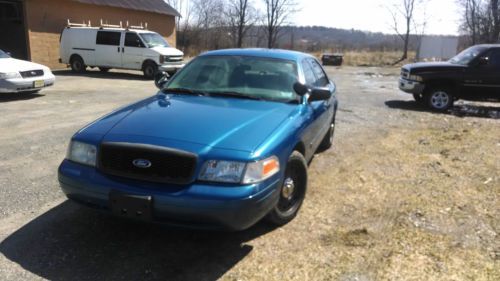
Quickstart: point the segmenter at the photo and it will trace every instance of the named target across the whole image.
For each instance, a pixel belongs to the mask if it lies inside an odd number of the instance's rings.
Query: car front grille
[[[100,146],[99,155],[99,170],[107,174],[127,178],[161,183],[182,184],[187,184],[193,181],[193,177],[197,161],[197,155],[188,152],[162,147],[142,144],[122,143],[104,143]]]
[[[43,70],[30,70],[28,71],[24,71],[20,72],[20,75],[24,78],[39,77],[44,75],[44,74]]]

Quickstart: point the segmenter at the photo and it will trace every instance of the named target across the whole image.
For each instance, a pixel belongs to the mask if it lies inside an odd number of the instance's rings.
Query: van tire
[[[80,56],[76,55],[74,55],[73,57],[72,55],[70,62],[71,70],[76,73],[82,73],[86,71],[86,65],[85,65],[83,60]]]
[[[148,79],[154,79],[155,75],[158,71],[158,67],[156,63],[149,61],[150,62],[145,62],[142,69],[143,71],[144,77]]]

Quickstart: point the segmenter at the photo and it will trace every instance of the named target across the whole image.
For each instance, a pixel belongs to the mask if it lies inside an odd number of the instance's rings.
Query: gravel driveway
[[[428,112],[396,89],[398,68],[327,68],[338,86],[340,103],[334,149],[315,157],[311,165],[308,196],[298,217],[286,227],[274,229],[263,223],[241,233],[220,233],[180,230],[119,220],[78,206],[66,200],[57,183],[57,166],[64,157],[69,139],[74,132],[89,122],[112,110],[155,93],[154,84],[133,72],[90,73],[84,76],[75,76],[65,71],[57,72],[56,85],[36,95],[0,95],[0,280],[217,280],[500,280],[500,104],[459,102],[449,114],[436,114]]]

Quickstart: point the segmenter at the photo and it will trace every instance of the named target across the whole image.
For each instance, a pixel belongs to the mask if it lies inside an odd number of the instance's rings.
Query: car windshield
[[[166,40],[163,37],[156,33],[143,33],[139,35],[141,36],[141,37],[147,46],[148,48],[161,47],[170,47],[170,46]]]
[[[451,63],[463,65],[467,65],[480,54],[484,52],[487,48],[488,47],[480,46],[477,46],[466,49],[451,59],[450,60]]]
[[[1,50],[0,51],[0,58],[10,58],[10,56]]]
[[[197,58],[190,63],[176,75],[171,80],[164,91],[175,91],[175,89],[182,89],[185,93],[187,88],[192,92],[204,93],[209,95],[220,96],[230,96],[234,98],[244,98],[285,102],[297,101],[298,97],[293,88],[294,83],[298,80],[297,67],[295,62],[287,60],[247,56],[202,56]]]

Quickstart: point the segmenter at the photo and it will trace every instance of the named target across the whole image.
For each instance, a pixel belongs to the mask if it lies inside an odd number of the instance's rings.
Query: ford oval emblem
[[[150,161],[146,159],[135,159],[132,163],[135,167],[143,169],[150,168],[152,165],[151,161]]]

